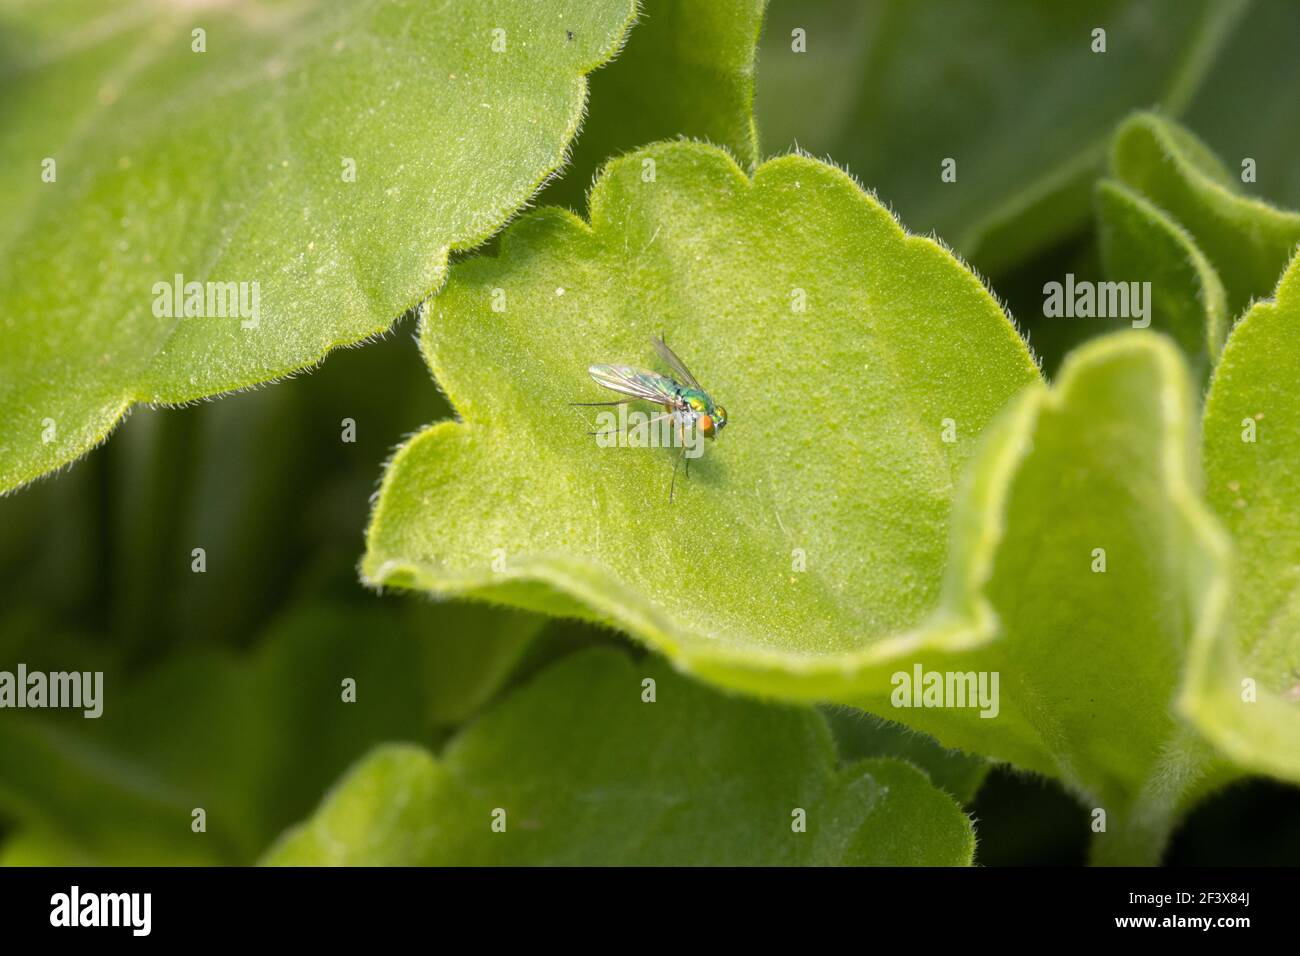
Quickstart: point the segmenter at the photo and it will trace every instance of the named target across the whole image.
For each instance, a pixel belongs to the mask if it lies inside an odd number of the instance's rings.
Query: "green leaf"
[[[1214,269],[1185,230],[1144,197],[1115,180],[1100,180],[1095,195],[1101,256],[1107,276],[1112,281],[1131,283],[1150,283],[1146,299],[1149,325],[1171,335],[1198,367],[1208,372],[1222,347],[1229,321],[1225,291]]]
[[[849,707],[828,706],[822,711],[834,734],[842,761],[849,762],[871,757],[894,757],[905,760],[925,772],[932,783],[948,792],[962,805],[968,805],[974,799],[991,768],[988,762],[976,756],[944,748],[928,735],[913,731],[903,725],[878,718]]]
[[[770,319],[761,345],[750,325],[803,270],[767,257],[749,272],[753,246],[797,258],[801,245],[762,227],[770,195],[812,195],[784,213],[787,223],[806,216],[819,223],[818,255],[835,264],[848,258],[831,244],[842,226],[824,166],[793,157],[764,165],[753,183],[728,186],[705,151],[680,145],[660,153],[660,169],[678,169],[690,155],[701,168],[671,184],[695,201],[675,204],[667,183],[643,190],[634,156],[597,188],[593,231],[567,216],[544,212],[525,219],[508,234],[500,257],[459,266],[425,327],[430,362],[466,421],[439,425],[400,451],[380,493],[363,570],[376,582],[485,596],[559,613],[594,613],[639,636],[703,677],[754,692],[849,703],[932,734],[941,742],[1056,777],[1110,821],[1095,850],[1098,860],[1154,862],[1174,823],[1195,798],[1236,774],[1173,716],[1187,643],[1219,626],[1225,594],[1225,544],[1196,494],[1191,386],[1175,347],[1149,333],[1131,333],[1088,346],[1068,363],[1055,390],[1034,386],[993,429],[970,470],[953,520],[943,508],[942,552],[925,552],[903,488],[941,446],[915,427],[898,431],[887,416],[891,403],[933,401],[943,386],[987,382],[996,360],[984,357],[980,375],[959,369],[1005,325],[990,318],[977,337],[951,328],[962,285],[950,262],[926,276],[913,256],[934,254],[926,240],[904,238],[882,213],[851,228],[873,254],[866,264],[845,262],[845,274],[867,284],[922,281],[914,297],[871,287],[864,293],[813,294],[833,315],[810,312],[788,342],[788,325]],[[645,466],[646,450],[599,453],[576,431],[562,402],[584,396],[573,343],[612,339],[626,345],[589,357],[625,360],[640,338],[639,315],[710,315],[709,336],[729,348],[706,355],[700,378],[731,406],[733,423],[671,507],[662,498],[668,456]],[[998,714],[989,720],[974,707],[897,707],[898,680],[928,673],[1001,675]],[[922,349],[886,344],[887,323],[870,307],[905,301]],[[670,259],[692,275],[685,283],[647,257],[656,230],[686,247]],[[810,409],[823,427],[813,442],[791,435],[790,408]],[[728,244],[691,218],[694,207],[712,201],[708,222],[745,239]],[[806,575],[788,570],[789,548],[810,540]],[[488,304],[493,288],[505,289],[515,311],[492,317]],[[508,496],[528,503],[528,520],[495,504]],[[952,397],[966,422],[979,393]],[[585,333],[570,331],[567,309],[592,320]],[[857,321],[833,313],[839,302],[851,302]],[[1098,547],[1106,549],[1107,572],[1094,573]],[[503,571],[489,568],[493,548],[506,556]],[[838,373],[852,380],[852,392],[832,387]],[[492,355],[506,374],[485,373]],[[723,295],[723,275],[739,287]],[[875,207],[859,196],[859,215]]]
[[[1236,316],[1254,298],[1262,297],[1271,292],[1300,240],[1300,213],[1281,210],[1259,199],[1241,195],[1239,180],[1189,131],[1155,114],[1137,114],[1121,125],[1112,144],[1111,167],[1115,176],[1170,215],[1188,232],[1221,277],[1227,296],[1229,314]]]
[[[633,662],[615,651],[593,650],[567,658],[484,714],[437,759],[421,748],[389,746],[375,750],[344,778],[309,821],[284,835],[265,862],[292,865],[767,865],[780,864],[969,865],[975,846],[970,822],[949,797],[928,784],[923,774],[899,760],[876,759],[837,770],[833,740],[816,711],[731,698],[684,679],[656,659]],[[645,680],[654,680],[654,702],[645,702]],[[504,832],[493,831],[493,819],[504,820]],[[800,809],[806,830],[795,832]]]
[[[1247,767],[1300,782],[1300,428],[1300,361],[1295,344],[1300,333],[1300,256],[1294,258],[1276,290],[1276,301],[1257,303],[1234,328],[1216,371],[1206,405],[1203,443],[1209,502],[1234,537],[1236,548],[1231,626],[1217,633],[1206,633],[1192,654],[1188,683],[1181,702],[1183,709],[1217,745]]]
[[[21,825],[21,839],[4,851],[8,862],[132,864],[248,863],[264,850],[278,832],[308,811],[332,779],[372,746],[389,739],[428,742],[475,711],[495,693],[540,625],[536,618],[465,605],[415,609],[392,605],[363,611],[318,605],[291,614],[268,633],[264,645],[247,659],[213,650],[178,655],[136,677],[117,660],[89,657],[88,645],[56,646],[47,633],[5,643],[4,668],[12,672],[20,660],[31,670],[102,670],[103,716],[87,720],[79,710],[10,712],[0,724],[0,806]],[[191,831],[193,808],[206,810],[206,833]],[[355,702],[343,701],[343,680],[356,681]]]
[[[947,743],[994,754],[1001,743],[1015,763],[1059,778],[1091,808],[1107,811],[1107,829],[1094,837],[1094,858],[1103,862],[1155,862],[1172,827],[1194,800],[1236,774],[1175,717],[1174,704],[1189,646],[1219,632],[1226,604],[1228,544],[1200,497],[1194,446],[1197,424],[1188,372],[1173,344],[1146,332],[1126,332],[1084,345],[1068,359],[1053,390],[1034,389],[990,432],[967,477],[955,533],[946,613],[997,621],[997,639],[976,653],[923,657],[925,671],[988,670],[1001,673],[1001,714],[983,728],[968,710],[913,710],[910,721]]]
[[[1300,58],[1295,56],[1295,38],[1300,35],[1300,6],[1290,0],[1253,0],[1248,13],[1229,37],[1182,119],[1220,155],[1231,158],[1229,164],[1238,170],[1243,159],[1250,158],[1256,162],[1256,183],[1241,187],[1291,209],[1300,208],[1300,164],[1294,160],[1300,153],[1300,125],[1294,121],[1296,96],[1300,88]]]
[[[592,87],[586,116],[564,175],[545,188],[537,203],[564,205],[576,211],[586,210],[585,195],[596,175],[609,158],[656,141],[679,137],[703,140],[728,149],[743,167],[751,170],[760,157],[753,113],[755,58],[766,0],[643,0],[636,24],[619,56],[599,72]]]
[[[614,55],[633,16],[632,0],[496,2],[312,2],[272,8],[245,2],[203,7],[62,0],[0,13],[6,137],[0,173],[0,310],[7,322],[0,360],[0,489],[12,488],[77,457],[101,440],[134,402],[181,403],[277,378],[317,363],[330,349],[378,334],[443,281],[449,251],[475,246],[508,219],[559,164],[582,115],[587,73]],[[243,315],[183,318],[157,317],[160,290],[178,275],[197,283],[246,283]],[[46,158],[54,162],[54,181],[42,181]]]
[[[427,365],[409,337],[403,334],[338,353],[320,369],[289,387],[257,389],[179,409],[137,408],[106,446],[74,468],[0,499],[0,605],[15,609],[0,626],[0,644],[15,618],[31,616],[48,636],[85,627],[96,641],[126,648],[135,660],[156,659],[177,645],[250,646],[287,604],[310,598],[356,594],[357,530],[365,526],[375,485],[375,464],[390,455],[395,444],[450,408],[430,386]],[[206,573],[192,573],[193,548],[205,550]]]
[[[1239,19],[1246,4],[1213,0],[1106,0],[1084,4],[1034,2],[945,3],[898,0],[869,4],[832,2],[774,4],[769,13],[758,79],[758,121],[767,152],[795,144],[815,154],[832,156],[875,189],[913,231],[935,230],[986,272],[997,272],[1081,228],[1089,217],[1089,192],[1113,126],[1130,111],[1157,102],[1174,114],[1183,108]],[[956,160],[956,182],[941,181],[941,162]],[[806,52],[793,52],[792,29],[806,32]],[[1106,29],[1106,52],[1093,52],[1095,28]]]
[[[817,699],[884,657],[937,606],[947,557],[950,509],[957,477],[984,425],[1037,374],[1027,349],[985,288],[934,241],[905,234],[892,217],[839,170],[795,155],[761,165],[752,183],[723,153],[706,145],[665,143],[613,162],[592,194],[593,227],[555,208],[529,214],[505,233],[500,256],[460,263],[423,324],[423,343],[430,366],[464,421],[439,423],[399,449],[385,477],[372,520],[362,572],[371,583],[498,600],[535,610],[612,622],[694,668],[732,672],[732,681],[782,684]],[[568,403],[608,399],[585,374],[589,362],[651,363],[648,338],[662,330],[733,419],[668,501],[675,449],[597,447],[590,412]],[[653,160],[655,181],[642,178]]]
[[[515,673],[537,641],[543,626],[541,618],[463,602],[416,610],[401,623],[406,630],[424,642],[420,671],[426,681],[430,719],[439,726],[458,725],[474,717],[506,684]]]

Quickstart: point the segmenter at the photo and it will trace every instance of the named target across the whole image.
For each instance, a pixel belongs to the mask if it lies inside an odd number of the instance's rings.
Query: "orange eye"
[[[706,436],[713,436],[715,429],[714,422],[710,415],[706,414],[697,419],[699,426]]]

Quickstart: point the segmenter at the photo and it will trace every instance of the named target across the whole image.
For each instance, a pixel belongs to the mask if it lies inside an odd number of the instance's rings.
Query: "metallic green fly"
[[[671,370],[671,376],[625,365],[597,364],[589,366],[589,375],[601,386],[629,397],[609,402],[573,403],[582,406],[609,406],[624,405],[634,401],[646,401],[661,406],[664,413],[648,420],[647,425],[669,419],[677,429],[682,449],[675,461],[670,489],[669,501],[673,501],[676,473],[687,449],[686,434],[697,430],[710,440],[714,439],[728,423],[726,408],[716,404],[685,365],[661,337],[651,339],[652,346]],[[689,458],[685,469],[689,478]]]

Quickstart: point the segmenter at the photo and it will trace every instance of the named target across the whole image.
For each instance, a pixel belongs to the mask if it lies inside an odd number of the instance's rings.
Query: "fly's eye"
[[[709,414],[704,414],[698,420],[698,424],[701,430],[706,437],[712,437],[715,431],[715,426],[713,418]]]

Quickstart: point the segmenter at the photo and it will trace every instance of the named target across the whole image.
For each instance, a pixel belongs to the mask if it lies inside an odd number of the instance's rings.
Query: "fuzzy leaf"
[[[1099,181],[1095,196],[1101,257],[1109,280],[1127,283],[1149,283],[1150,295],[1146,298],[1150,327],[1170,334],[1200,369],[1209,370],[1222,347],[1229,320],[1225,292],[1216,272],[1185,230],[1141,195],[1116,180]]]
[[[1107,829],[1094,835],[1093,858],[1106,862],[1156,862],[1173,825],[1194,800],[1239,772],[1214,756],[1175,716],[1174,703],[1189,645],[1219,632],[1227,598],[1227,542],[1198,495],[1193,389],[1180,354],[1168,340],[1146,332],[1126,332],[1085,345],[1068,359],[1053,390],[1034,389],[991,431],[969,473],[958,514],[946,610],[959,616],[996,619],[998,639],[977,653],[922,657],[925,671],[986,670],[1001,673],[1001,715],[984,729],[968,710],[925,710],[908,720],[952,745],[989,750],[1002,739],[1014,763],[1058,777],[1091,808],[1106,811]]]
[[[1300,427],[1300,361],[1295,344],[1300,333],[1300,256],[1294,258],[1277,288],[1275,301],[1257,303],[1234,328],[1216,372],[1206,406],[1203,443],[1209,502],[1233,535],[1237,553],[1231,626],[1216,634],[1206,634],[1194,653],[1182,707],[1216,744],[1246,766],[1300,783]]]
[[[379,333],[442,282],[449,251],[475,245],[499,227],[559,164],[582,114],[587,73],[614,55],[633,14],[633,0],[311,2],[288,6],[244,2],[209,5],[58,0],[0,12],[6,133],[0,167],[0,312],[5,318],[5,347],[0,352],[0,490],[11,488],[84,454],[137,402],[178,403],[264,382],[318,362],[330,349]],[[194,283],[244,283],[244,313],[183,318],[159,296],[177,274]]]
[[[829,155],[874,187],[913,231],[935,230],[986,272],[999,272],[1084,225],[1089,215],[1089,191],[1113,126],[1129,111],[1157,102],[1175,114],[1184,106],[1247,5],[1219,0],[1103,0],[1082,4],[1008,0],[996,4],[895,0],[870,4],[825,0],[818,3],[774,3],[769,11],[758,81],[759,125],[767,152],[797,144],[817,155]],[[941,162],[956,160],[956,182],[941,181]],[[792,50],[794,29],[805,31],[806,53]],[[1105,29],[1105,52],[1094,52],[1094,29]]]
[[[1174,714],[1189,647],[1223,627],[1229,546],[1198,494],[1191,383],[1175,348],[1151,333],[1131,333],[1088,346],[1068,363],[1055,390],[1040,387],[1019,342],[970,277],[926,240],[905,236],[885,213],[833,171],[810,160],[791,156],[760,167],[752,184],[708,148],[681,144],[656,148],[614,163],[593,195],[593,228],[555,210],[528,216],[506,235],[500,257],[460,265],[425,321],[423,339],[431,366],[465,421],[437,425],[399,451],[380,491],[362,570],[372,582],[487,598],[610,622],[640,637],[702,677],[760,694],[845,702],[931,734],[944,744],[1056,777],[1111,821],[1093,847],[1099,861],[1153,862],[1188,805],[1243,771],[1214,752]],[[671,451],[597,448],[564,404],[598,397],[581,379],[587,361],[636,361],[640,341],[661,327],[689,358],[689,341],[706,340],[698,376],[731,411],[731,424],[669,506],[664,496]],[[922,673],[1001,675],[1001,697],[991,720],[976,707],[906,707],[894,690],[919,667]],[[959,406],[962,436],[979,435],[991,414],[1025,383],[1032,387],[987,436],[954,513],[948,503],[967,452],[926,435],[924,424]],[[780,320],[791,288],[804,288],[813,306],[795,327]],[[804,573],[788,563],[796,547],[809,562]],[[655,159],[658,179],[643,180],[646,159]]]
[[[1118,129],[1111,149],[1112,174],[1176,220],[1191,236],[1218,273],[1226,291],[1229,314],[1235,316],[1254,298],[1270,294],[1300,240],[1300,213],[1286,211],[1241,193],[1239,178],[1228,171],[1211,150],[1183,128],[1155,114],[1137,114]]]
[[[700,144],[662,144],[613,162],[592,195],[593,228],[561,210],[544,209],[517,222],[504,237],[500,256],[459,264],[423,325],[428,363],[465,421],[440,423],[410,441],[394,457],[375,508],[362,570],[369,582],[505,601],[527,608],[612,622],[693,667],[749,674],[765,689],[774,682],[812,698],[849,686],[939,603],[956,478],[984,425],[1037,373],[1025,346],[981,283],[932,240],[905,235],[892,217],[839,170],[793,155],[763,164],[752,183],[722,152]],[[586,376],[588,362],[652,363],[648,337],[662,329],[733,420],[668,501],[675,449],[597,447],[590,412],[567,403],[608,399]]]
[[[902,725],[881,719],[849,707],[827,706],[823,712],[834,733],[841,759],[846,762],[873,757],[894,757],[905,760],[924,772],[934,784],[948,792],[963,806],[972,802],[992,767],[986,760],[958,751],[944,748],[927,735],[915,732]]]
[[[837,769],[832,735],[816,711],[734,699],[685,680],[654,659],[634,663],[618,652],[599,650],[567,658],[484,714],[438,758],[419,748],[389,746],[374,751],[345,777],[308,822],[285,834],[266,862],[293,865],[762,865],[783,864],[968,865],[974,852],[971,823],[950,799],[902,761],[876,759]],[[643,680],[655,680],[655,702],[643,701]],[[804,810],[806,832],[795,832],[795,810]],[[503,810],[504,832],[491,826]]]
[[[490,698],[539,626],[539,619],[464,605],[412,609],[390,605],[363,611],[317,606],[295,612],[269,631],[260,650],[244,659],[217,650],[179,655],[135,678],[117,660],[96,660],[82,644],[59,649],[42,633],[21,646],[6,641],[3,668],[12,672],[20,660],[31,670],[103,670],[103,716],[86,720],[80,711],[13,711],[0,724],[0,807],[21,827],[19,839],[4,848],[5,862],[158,865],[248,863],[286,826],[307,812],[333,778],[373,745],[390,740],[432,741],[442,725],[462,720]],[[206,833],[191,831],[191,811],[198,806],[206,810]],[[344,702],[342,681],[356,680],[355,702]],[[473,654],[465,645],[473,633]]]

